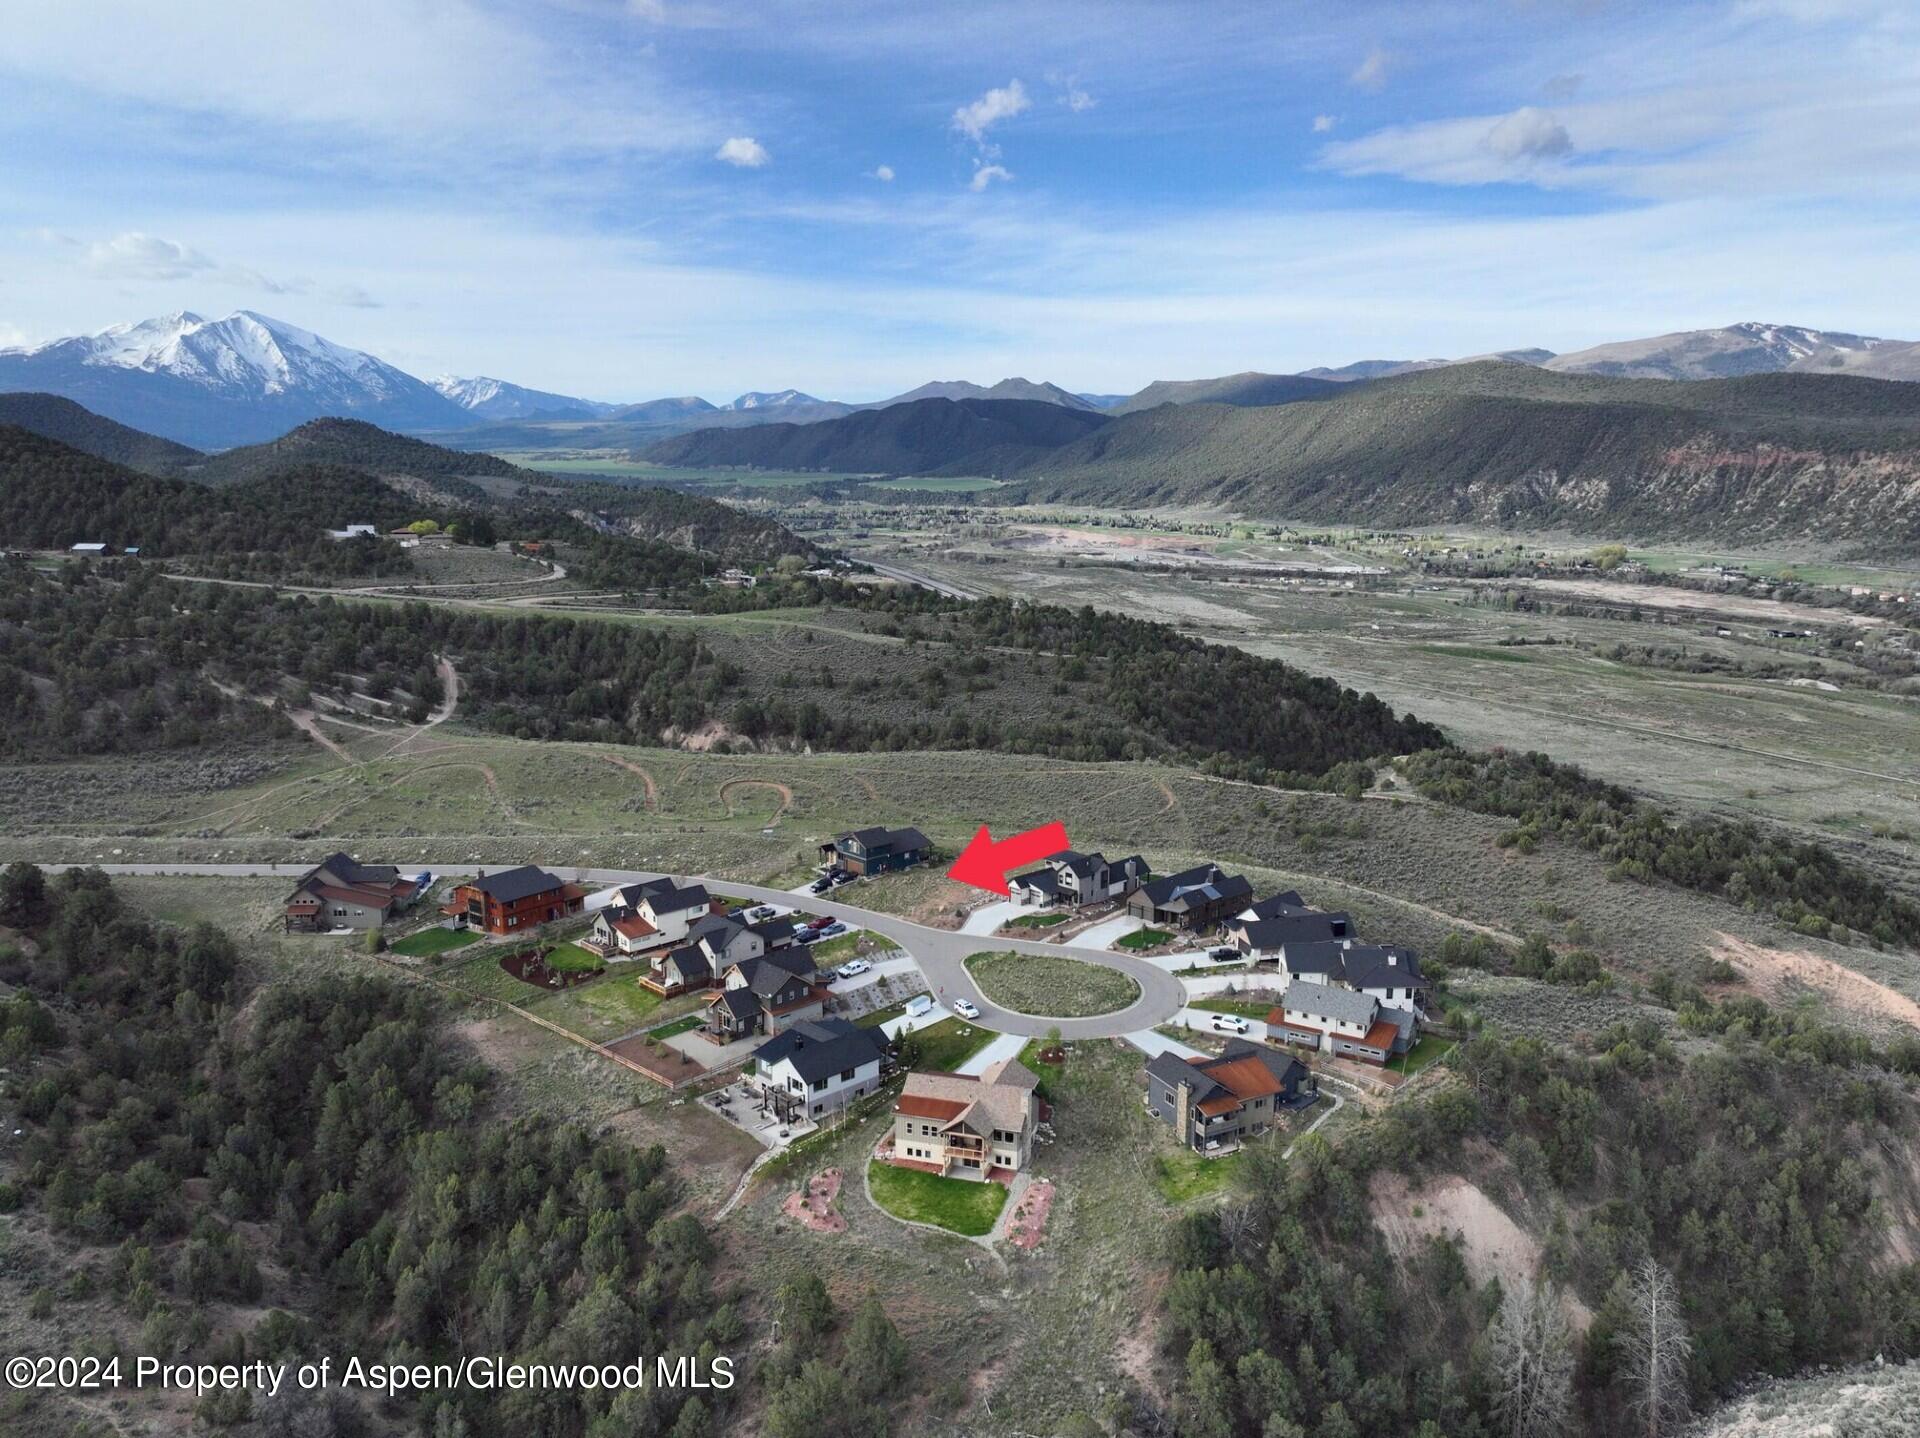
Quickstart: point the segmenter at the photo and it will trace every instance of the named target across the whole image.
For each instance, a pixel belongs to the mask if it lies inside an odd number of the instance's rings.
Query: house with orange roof
[[[1012,1057],[990,1065],[979,1075],[909,1072],[894,1108],[894,1123],[885,1157],[895,1165],[967,1180],[1008,1182],[1031,1162],[1035,1136],[1048,1114],[1037,1093],[1038,1077]]]
[[[1307,1046],[1332,1055],[1384,1065],[1390,1058],[1411,1048],[1418,1038],[1418,1018],[1413,1009],[1384,1004],[1372,993],[1298,979],[1289,984],[1281,1005],[1271,1010],[1266,1019],[1269,1036],[1288,1044]]]
[[[1310,1106],[1318,1096],[1317,1081],[1299,1059],[1242,1039],[1230,1039],[1221,1056],[1189,1059],[1169,1050],[1152,1057],[1145,1069],[1145,1102],[1149,1111],[1172,1127],[1185,1145],[1203,1154],[1230,1151],[1246,1138],[1265,1132],[1286,1112]]]

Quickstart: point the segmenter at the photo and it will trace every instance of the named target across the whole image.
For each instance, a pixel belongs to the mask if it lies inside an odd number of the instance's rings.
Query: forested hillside
[[[1164,404],[1192,404],[1205,403],[1239,406],[1264,406],[1327,398],[1340,394],[1343,387],[1336,381],[1310,376],[1269,374],[1251,371],[1217,378],[1179,381],[1154,381],[1107,411],[1116,417],[1154,408]]]
[[[1490,363],[1456,366],[1357,384],[1319,402],[1248,408],[1184,405],[1127,416],[1083,439],[1028,460],[1016,477],[1030,498],[1121,505],[1216,504],[1263,516],[1400,525],[1464,522],[1568,528],[1597,533],[1846,540],[1878,547],[1920,541],[1920,386],[1826,376],[1773,374],[1726,381],[1617,380]]]
[[[1105,426],[1104,414],[1038,401],[929,398],[811,424],[769,424],[747,429],[708,429],[656,442],[642,453],[654,463],[700,467],[730,467],[877,474],[959,473],[996,474]]]
[[[1342,784],[1361,761],[1444,742],[1432,727],[1287,665],[1187,638],[1166,627],[1082,611],[991,602],[968,604],[913,591],[834,590],[840,603],[868,606],[881,627],[924,633],[927,652],[963,676],[987,667],[990,649],[1019,653],[1057,693],[1044,716],[1022,722],[982,720],[963,685],[927,680],[924,701],[910,724],[878,713],[859,696],[864,674],[813,676],[813,684],[762,700],[749,691],[744,660],[720,658],[695,628],[493,614],[417,603],[402,607],[277,595],[261,589],[190,585],[135,566],[119,577],[101,568],[51,581],[17,565],[0,572],[0,613],[19,744],[31,752],[108,743],[114,716],[159,660],[195,694],[214,679],[264,698],[286,697],[294,685],[399,701],[402,713],[421,718],[439,695],[430,657],[448,656],[462,675],[462,720],[517,737],[658,743],[717,722],[757,743],[854,750],[972,747],[1082,758],[1180,756],[1232,775]],[[821,599],[818,581],[800,579],[793,594]],[[783,595],[780,581],[760,586],[774,603]]]
[[[192,477],[211,485],[235,484],[320,464],[353,467],[375,474],[435,480],[457,480],[474,476],[532,479],[536,476],[487,453],[456,451],[388,431],[365,421],[324,417],[304,423],[274,441],[227,450],[207,458],[190,472]]]
[[[222,930],[157,927],[124,910],[99,871],[72,871],[49,880],[25,864],[0,875],[0,922],[25,933],[33,948],[0,944],[0,979],[21,991],[0,1008],[10,1125],[23,1130],[0,1159],[0,1202],[20,1227],[66,1248],[73,1285],[39,1293],[41,1344],[59,1353],[58,1305],[100,1284],[138,1330],[137,1353],[220,1362],[359,1356],[367,1361],[449,1361],[475,1353],[527,1362],[623,1365],[651,1352],[712,1358],[739,1347],[745,1323],[711,1276],[714,1247],[698,1218],[683,1214],[664,1155],[567,1125],[513,1118],[493,1107],[488,1070],[447,1041],[436,1002],[423,990],[375,977],[265,992],[246,1008],[242,955]],[[662,1384],[631,1388],[569,1383],[553,1388],[444,1390],[397,1399],[391,1411],[425,1433],[714,1434],[729,1395]],[[287,1388],[270,1400],[219,1392],[202,1401],[200,1417],[221,1425],[254,1416],[268,1433],[368,1432],[364,1397]]]
[[[198,450],[109,420],[68,399],[47,393],[0,393],[0,425],[14,425],[96,457],[150,473],[159,474],[173,473],[205,458]]]
[[[1920,1354],[1920,1267],[1910,1261],[1912,1233],[1889,1234],[1881,1202],[1913,1175],[1878,1156],[1906,1152],[1920,1136],[1913,1099],[1883,1073],[1825,1064],[1788,1042],[1681,1055],[1648,1024],[1597,1035],[1590,1056],[1559,1052],[1530,1039],[1476,1038],[1453,1057],[1460,1080],[1423,1100],[1402,1103],[1331,1144],[1311,1136],[1284,1162],[1273,1147],[1252,1150],[1237,1202],[1183,1219],[1171,1238],[1176,1275],[1167,1293],[1165,1345],[1182,1367],[1175,1418],[1181,1435],[1334,1438],[1389,1432],[1436,1438],[1675,1435],[1696,1410],[1750,1378],[1867,1356]],[[1459,1243],[1441,1235],[1391,1248],[1375,1216],[1419,1217],[1427,1181],[1461,1181],[1521,1218],[1542,1248],[1537,1287],[1525,1272],[1476,1286]]]
[[[352,523],[373,523],[383,532],[422,516],[419,505],[360,471],[317,465],[292,476],[264,479],[218,492],[185,480],[152,476],[105,461],[14,426],[0,425],[0,546],[63,550],[76,543],[105,542],[117,550],[136,547],[149,560],[197,556],[211,572],[250,576],[399,574],[409,567],[401,551],[380,539],[334,542],[325,531]]]

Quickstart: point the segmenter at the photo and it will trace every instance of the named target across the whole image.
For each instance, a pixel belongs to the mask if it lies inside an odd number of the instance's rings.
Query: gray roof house
[[[1270,1035],[1288,1043],[1306,1045],[1337,1056],[1383,1064],[1395,1054],[1405,1052],[1417,1038],[1417,1021],[1411,1010],[1386,1008],[1372,995],[1347,988],[1303,980],[1290,983],[1280,1006],[1270,1011],[1266,1019]]]
[[[755,1083],[783,1116],[820,1117],[878,1089],[886,1052],[885,1042],[876,1030],[858,1027],[841,1018],[798,1021],[754,1050]]]
[[[1011,896],[1021,903],[1065,903],[1078,906],[1102,902],[1129,894],[1144,881],[1150,869],[1142,856],[1135,855],[1119,861],[1108,861],[1101,852],[1086,854],[1066,849],[1043,860],[1044,866],[1008,881]]]
[[[1227,874],[1216,865],[1207,864],[1144,884],[1127,898],[1128,912],[1152,924],[1170,925],[1195,931],[1205,929],[1246,907],[1252,893],[1251,885],[1243,876]]]
[[[841,833],[819,849],[823,866],[860,875],[870,875],[909,867],[931,858],[932,848],[926,836],[915,827],[888,828],[881,825]]]

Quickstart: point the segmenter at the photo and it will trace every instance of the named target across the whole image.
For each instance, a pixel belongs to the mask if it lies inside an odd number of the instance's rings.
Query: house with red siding
[[[579,913],[584,906],[585,890],[536,866],[526,865],[489,875],[483,874],[455,889],[452,901],[442,911],[469,927],[500,935],[512,934]]]

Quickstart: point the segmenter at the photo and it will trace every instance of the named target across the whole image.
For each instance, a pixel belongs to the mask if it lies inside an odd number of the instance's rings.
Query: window
[[[856,1074],[856,1068],[849,1068],[841,1073],[840,1078],[841,1082],[848,1082],[853,1080]]]
[[[812,1086],[812,1091],[817,1093],[823,1091],[827,1086],[827,1079],[813,1081]]]

